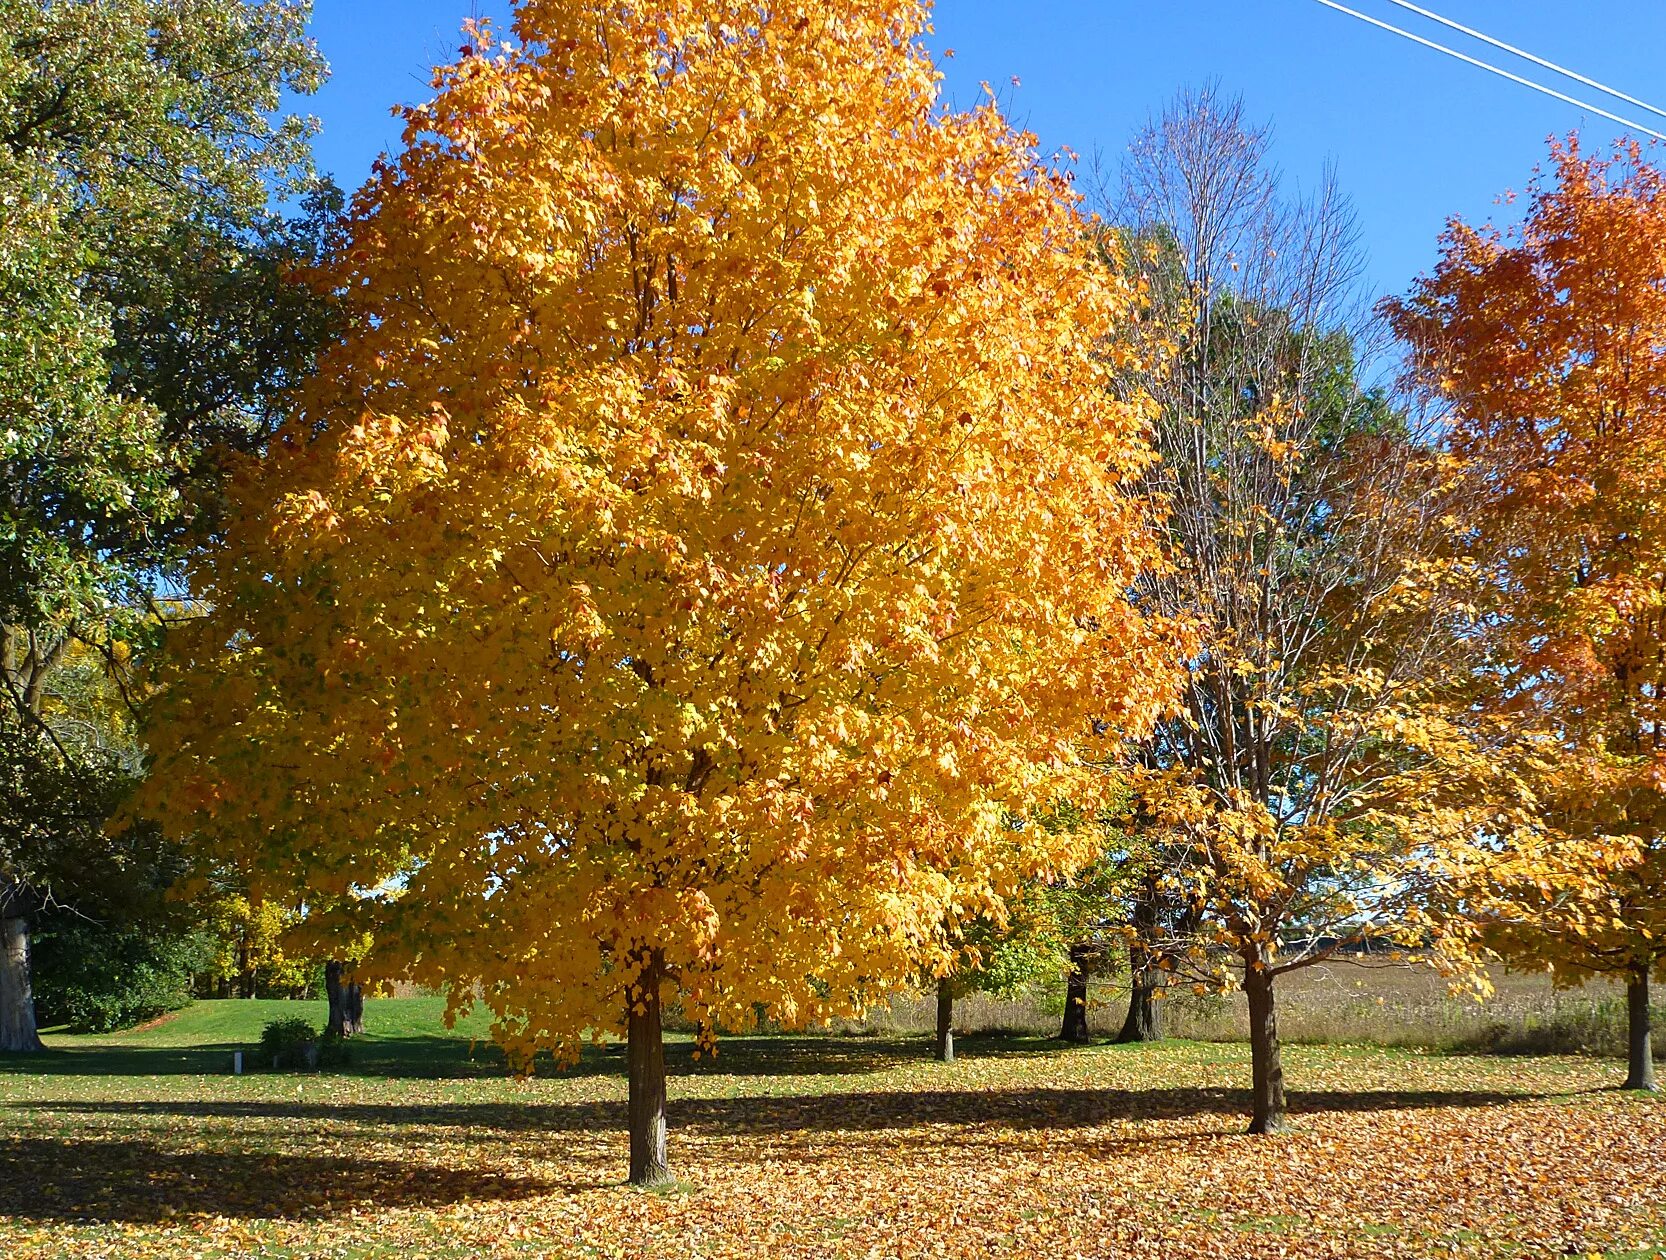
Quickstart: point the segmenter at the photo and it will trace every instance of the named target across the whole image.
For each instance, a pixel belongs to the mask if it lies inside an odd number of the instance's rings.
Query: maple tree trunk
[[[1156,931],[1155,889],[1149,888],[1135,900],[1132,919],[1135,932],[1129,944],[1130,1000],[1127,1015],[1117,1039],[1119,1043],[1156,1041],[1162,1039],[1160,1016],[1156,993],[1162,978],[1151,943]]]
[[[1060,1038],[1068,1042],[1085,1043],[1090,1039],[1087,1015],[1088,989],[1087,969],[1090,951],[1087,945],[1077,944],[1070,947],[1070,973],[1068,978],[1063,1020]]]
[[[1129,1006],[1125,1021],[1117,1038],[1118,1043],[1149,1042],[1162,1040],[1160,1007],[1155,995],[1157,987],[1153,969],[1143,964],[1136,964],[1131,969],[1131,986]]]
[[[629,1089],[628,1116],[630,1148],[630,1184],[641,1187],[661,1185],[672,1181],[667,1155],[666,1080],[659,986],[662,972],[662,959],[656,950],[643,970],[634,993],[627,992],[627,1021]]]
[[[0,920],[0,1052],[35,1052],[45,1050],[38,1034],[31,982],[29,922],[27,916],[12,898],[0,893],[0,913],[5,914]]]
[[[1623,1088],[1652,1091],[1658,1089],[1653,1059],[1650,1020],[1650,982],[1649,971],[1646,967],[1629,977],[1627,989],[1628,1021],[1628,1074]]]
[[[325,983],[329,1010],[325,1033],[347,1038],[363,1032],[363,998],[361,985],[355,982],[343,983],[344,963],[332,960],[325,965]]]
[[[937,991],[937,1010],[935,1056],[937,1060],[945,1063],[954,1061],[953,1014],[954,1000],[951,981],[945,976],[939,980]]]
[[[1252,1058],[1252,1120],[1249,1132],[1256,1134],[1276,1133],[1285,1126],[1286,1104],[1281,1058],[1281,1049],[1277,1027],[1273,977],[1262,963],[1246,965],[1243,983],[1249,1006],[1249,1023]]]

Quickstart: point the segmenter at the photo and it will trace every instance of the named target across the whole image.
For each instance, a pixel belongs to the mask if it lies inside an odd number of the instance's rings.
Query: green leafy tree
[[[329,324],[329,302],[297,284],[293,272],[317,258],[338,200],[320,187],[291,218],[272,212],[269,197],[311,188],[310,119],[279,113],[283,93],[315,90],[325,67],[304,30],[311,6],[299,0],[0,0],[0,539],[0,1051],[38,1048],[30,976],[30,919],[49,904],[74,898],[64,872],[86,867],[133,767],[101,740],[86,740],[86,720],[48,702],[68,655],[85,648],[106,656],[112,678],[121,678],[126,654],[154,639],[161,620],[153,603],[174,577],[180,556],[214,519],[222,449],[258,443],[277,393],[303,368]]]

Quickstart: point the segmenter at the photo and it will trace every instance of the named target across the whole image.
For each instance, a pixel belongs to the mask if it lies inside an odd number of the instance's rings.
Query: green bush
[[[347,1040],[339,1033],[326,1030],[319,1041],[318,1060],[320,1066],[341,1066],[349,1062],[350,1056]]]
[[[94,922],[64,913],[42,917],[33,945],[33,982],[38,1012],[42,1025],[67,1025],[72,1031],[102,1033],[116,1031],[180,1008],[190,1003],[193,974],[205,966],[212,946],[198,933],[173,931],[159,925],[128,925]]]
[[[269,1021],[263,1029],[260,1045],[261,1056],[275,1069],[315,1068],[321,1059],[320,1034],[309,1021],[295,1016]]]

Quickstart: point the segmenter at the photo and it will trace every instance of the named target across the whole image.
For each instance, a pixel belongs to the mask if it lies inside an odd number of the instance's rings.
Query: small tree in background
[[[1042,982],[1056,981],[1067,965],[1068,947],[1051,904],[1053,888],[1031,888],[1015,898],[1004,923],[996,924],[984,919],[949,927],[958,947],[948,970],[936,979],[936,1006],[935,1056],[940,1062],[954,1061],[953,1017],[956,1000],[975,994],[1011,996]]]
[[[1126,379],[1159,402],[1151,491],[1167,508],[1171,565],[1140,579],[1140,596],[1153,611],[1195,626],[1181,713],[1147,740],[1134,780],[1146,814],[1172,841],[1159,887],[1190,909],[1195,931],[1176,953],[1194,979],[1211,986],[1234,979],[1249,999],[1255,1133],[1283,1126],[1285,1093],[1274,997],[1275,979],[1375,934],[1428,944],[1436,931],[1424,907],[1495,823],[1492,770],[1469,720],[1471,575],[1453,549],[1449,486],[1433,450],[1359,373],[1367,335],[1353,285],[1361,264],[1349,211],[1328,182],[1308,201],[1286,199],[1266,159],[1267,135],[1246,125],[1240,104],[1209,92],[1180,99],[1132,145],[1119,217],[1153,295],[1149,331],[1177,347],[1151,374]]]

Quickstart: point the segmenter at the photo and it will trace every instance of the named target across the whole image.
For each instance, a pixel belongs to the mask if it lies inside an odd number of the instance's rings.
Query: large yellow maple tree
[[[1572,142],[1553,148],[1549,172],[1533,182],[1524,223],[1513,235],[1456,223],[1446,232],[1439,266],[1391,311],[1425,388],[1452,407],[1452,451],[1464,461],[1476,548],[1494,574],[1492,707],[1549,731],[1555,753],[1537,779],[1547,830],[1570,858],[1568,875],[1549,879],[1541,864],[1499,891],[1511,910],[1496,916],[1505,945],[1550,964],[1564,978],[1611,975],[1629,986],[1630,1086],[1654,1089],[1649,1031],[1649,981],[1666,972],[1666,515],[1666,270],[1666,178],[1632,145],[1595,159]]]
[[[761,1013],[793,1025],[851,1009],[949,955],[949,924],[1001,908],[1022,882],[1078,863],[1093,836],[1035,818],[1066,797],[1089,820],[1123,735],[1141,733],[1169,693],[1168,637],[1125,599],[1154,554],[1135,486],[1149,461],[1144,399],[1112,392],[1140,294],[1094,260],[1068,184],[994,108],[944,109],[918,3],[666,0],[639,6],[526,0],[503,42],[479,29],[354,204],[350,244],[324,279],[344,293],[352,329],[296,398],[289,424],[237,481],[224,542],[206,555],[192,580],[212,612],[174,639],[170,682],[152,723],[154,806],[178,833],[199,835],[260,894],[305,892],[314,924],[375,933],[371,965],[488,1005],[500,1040],[523,1064],[542,1046],[570,1059],[589,1030],[628,1035],[633,1182],[667,1177],[661,1003],[709,1027],[745,1027]]]

